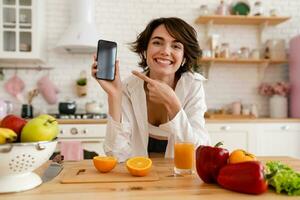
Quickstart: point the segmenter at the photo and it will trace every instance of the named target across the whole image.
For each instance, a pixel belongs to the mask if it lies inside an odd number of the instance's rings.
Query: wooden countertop
[[[205,119],[206,123],[274,123],[278,122],[281,123],[296,122],[300,122],[300,118],[263,118],[243,119],[239,119],[235,118],[229,119],[228,118],[224,119],[218,119],[220,118],[216,119]],[[107,123],[107,119],[57,119],[58,123],[61,124],[105,124]]]
[[[18,193],[4,194],[0,195],[1,200],[11,200],[15,199],[30,200],[70,199],[74,200],[89,199],[100,199],[111,200],[116,199],[120,200],[124,199],[143,200],[151,200],[155,199],[174,200],[190,199],[201,200],[199,199],[208,200],[229,200],[236,199],[240,200],[255,199],[267,200],[288,199],[299,199],[299,197],[289,197],[283,194],[278,194],[269,189],[266,193],[259,195],[250,195],[238,193],[223,189],[217,185],[213,184],[206,184],[201,181],[196,174],[183,177],[168,177],[173,171],[173,159],[154,158],[153,163],[160,178],[160,181],[146,182],[134,182],[112,183],[96,183],[74,184],[60,184],[59,180],[62,175],[62,173],[51,181],[43,184],[38,187],[28,191]],[[286,157],[261,157],[260,160],[265,163],[266,161],[273,160],[279,160],[300,172],[300,160]],[[65,162],[63,170],[67,170],[73,167],[79,167],[88,164],[92,160],[86,160],[78,162]],[[36,171],[39,174],[45,170],[49,163],[49,161]]]

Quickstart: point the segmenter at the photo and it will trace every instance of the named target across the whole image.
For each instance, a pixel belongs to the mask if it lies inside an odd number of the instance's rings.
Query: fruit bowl
[[[57,139],[52,141],[46,141],[27,143],[15,143],[1,144],[0,147],[0,193],[17,192],[31,189],[41,184],[42,182],[41,178],[35,173],[33,171],[39,167],[47,161],[53,153],[55,149],[57,144]]]

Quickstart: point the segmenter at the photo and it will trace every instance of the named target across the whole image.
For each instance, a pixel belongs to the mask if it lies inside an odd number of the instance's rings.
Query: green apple
[[[57,135],[59,131],[58,124],[55,118],[49,115],[45,114],[41,115],[37,116],[39,117],[34,118],[28,122],[27,123],[23,128],[21,134],[21,142],[31,142],[46,141],[50,141],[54,139]]]

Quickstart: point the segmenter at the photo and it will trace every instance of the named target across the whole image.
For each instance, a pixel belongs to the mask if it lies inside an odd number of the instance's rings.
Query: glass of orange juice
[[[175,174],[192,174],[193,170],[194,160],[195,152],[195,148],[193,143],[191,142],[182,142],[176,141],[174,147],[174,170]]]

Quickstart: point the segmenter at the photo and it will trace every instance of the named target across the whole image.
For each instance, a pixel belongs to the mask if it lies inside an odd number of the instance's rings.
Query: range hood
[[[95,4],[94,0],[70,0],[69,2],[71,5],[71,23],[67,29],[63,34],[56,46],[56,49],[66,51],[70,53],[95,53],[98,39],[98,34],[96,29],[94,9],[95,8]]]

